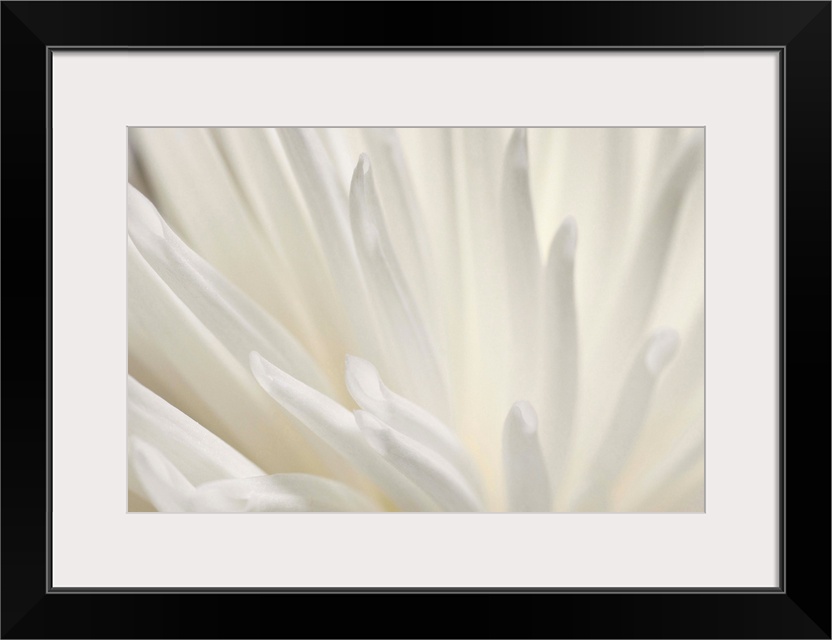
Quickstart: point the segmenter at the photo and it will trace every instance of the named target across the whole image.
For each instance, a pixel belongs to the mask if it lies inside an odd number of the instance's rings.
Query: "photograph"
[[[705,127],[606,128],[192,128],[128,127],[127,192],[127,511],[181,513],[301,512],[704,513],[705,509]]]

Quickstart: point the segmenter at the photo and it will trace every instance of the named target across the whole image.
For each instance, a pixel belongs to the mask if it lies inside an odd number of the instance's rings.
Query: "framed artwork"
[[[6,357],[4,361],[2,632],[3,637],[209,637],[390,635],[382,625],[347,623],[356,598],[383,598],[387,614],[409,621],[403,635],[437,636],[436,619],[454,620],[438,634],[564,637],[830,637],[829,423],[830,4],[822,2],[445,4],[400,5],[414,36],[369,30],[370,19],[402,18],[394,5],[263,3],[6,3],[2,7]],[[267,622],[260,614],[305,599],[337,610],[319,620]],[[502,614],[478,615],[484,599],[501,598]],[[435,608],[432,617],[411,615],[426,597]]]

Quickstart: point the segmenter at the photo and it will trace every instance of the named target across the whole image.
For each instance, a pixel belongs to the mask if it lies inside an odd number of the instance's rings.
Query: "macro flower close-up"
[[[419,128],[385,129],[130,128],[127,199],[128,263],[128,510],[174,512],[398,511],[499,512],[702,512],[704,508],[704,128]]]

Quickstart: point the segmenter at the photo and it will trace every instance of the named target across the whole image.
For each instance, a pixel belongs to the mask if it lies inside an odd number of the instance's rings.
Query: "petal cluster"
[[[127,207],[129,359],[128,408],[129,501],[131,510],[222,512],[253,511],[702,511],[704,504],[704,137],[700,129],[131,129]]]

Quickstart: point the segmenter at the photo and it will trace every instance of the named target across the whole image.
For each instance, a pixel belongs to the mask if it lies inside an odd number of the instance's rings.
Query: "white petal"
[[[292,167],[296,179],[306,200],[309,212],[327,257],[331,260],[330,267],[337,281],[337,273],[345,269],[353,271],[357,269],[357,263],[350,237],[346,192],[339,184],[335,172],[317,135],[314,130],[294,128],[277,130]]]
[[[224,513],[241,512],[377,512],[379,507],[366,497],[338,482],[307,474],[279,474],[275,475],[212,482],[199,486],[193,496],[189,506],[191,511]]]
[[[400,388],[405,385],[410,395],[421,404],[442,415],[448,415],[448,405],[445,375],[439,363],[436,351],[417,303],[404,277],[388,235],[375,191],[369,159],[362,154],[354,173],[350,193],[350,212],[354,239],[364,275],[388,336],[388,348],[399,354],[390,371],[407,373],[404,379],[395,379]]]
[[[345,186],[349,184],[353,172],[355,157],[366,149],[363,144],[355,152],[351,147],[349,138],[355,138],[360,136],[359,129],[315,128],[314,130],[320,141],[337,173],[339,185]]]
[[[703,468],[705,451],[704,426],[704,412],[701,412],[686,428],[669,449],[662,452],[662,456],[646,469],[637,483],[627,493],[627,504],[636,509],[649,510],[651,504],[661,497],[668,487],[678,482],[695,467]]]
[[[455,223],[452,267],[447,279],[449,329],[448,368],[453,391],[452,402],[454,429],[469,443],[476,443],[472,451],[482,469],[494,469],[495,473],[486,473],[483,479],[489,492],[501,492],[502,480],[496,472],[500,464],[500,437],[504,407],[518,396],[511,394],[511,386],[518,386],[509,355],[514,338],[507,314],[505,283],[508,268],[503,249],[503,227],[500,212],[501,170],[508,130],[465,128],[449,130],[445,147],[453,168],[451,184],[454,189],[451,222]]]
[[[425,222],[409,173],[396,129],[369,128],[363,131],[368,143],[371,158],[376,169],[379,191],[385,204],[386,223],[392,234],[391,247],[394,247],[411,279],[409,284],[421,308],[427,309],[431,306],[434,297],[432,279],[433,269],[429,247],[425,231]]]
[[[647,415],[657,377],[675,354],[679,344],[678,334],[673,329],[659,329],[654,332],[641,350],[630,370],[620,393],[611,424],[608,429],[604,440],[594,459],[591,469],[590,483],[581,500],[582,508],[604,510],[608,507],[611,485],[622,469],[632,450]]]
[[[187,247],[166,224],[150,201],[135,189],[128,186],[128,228],[130,236],[147,261],[171,289],[221,342],[243,366],[247,366],[250,350],[259,350],[293,375],[324,392],[329,390],[328,384],[312,358],[290,333],[205,261]]]
[[[372,324],[372,316],[367,313],[369,306],[366,289],[352,239],[348,209],[347,194],[339,183],[335,170],[316,132],[311,129],[292,128],[277,130],[302,192],[327,260],[330,273],[347,312],[356,342],[364,352],[376,358],[379,352],[375,328]]]
[[[464,313],[460,323],[455,326],[454,338],[462,341],[465,349],[450,362],[461,361],[456,367],[457,386],[462,388],[463,400],[482,406],[482,389],[493,387],[487,394],[494,402],[486,409],[489,419],[475,418],[481,430],[487,423],[493,426],[486,440],[494,442],[493,455],[499,460],[499,435],[504,407],[525,384],[515,373],[526,354],[526,349],[517,347],[516,322],[510,317],[516,310],[511,307],[511,293],[516,273],[505,247],[505,230],[502,175],[505,161],[505,149],[510,130],[490,128],[464,128],[454,132],[452,151],[458,169],[455,177],[459,248],[462,288],[450,302],[455,306],[461,306]],[[519,336],[523,343],[532,336]]]
[[[288,375],[256,353],[251,353],[251,369],[259,384],[279,403],[312,432],[333,447],[336,452],[377,483],[402,510],[423,511],[435,510],[436,506],[425,494],[378,456],[365,442],[359,431],[352,413],[331,399]]]
[[[233,478],[243,478],[265,474],[262,470],[229,445],[160,397],[129,376],[128,381],[128,433],[155,447],[195,486],[209,481]]]
[[[397,431],[425,446],[444,458],[459,470],[475,488],[480,486],[479,475],[463,444],[450,429],[437,418],[418,405],[390,390],[382,381],[376,368],[369,362],[358,357],[348,355],[346,359],[346,383],[349,393],[360,407],[369,412]]]
[[[506,267],[509,320],[512,331],[513,367],[516,382],[511,388],[512,393],[520,394],[534,382],[534,371],[527,365],[534,360],[537,331],[539,287],[541,272],[541,263],[529,184],[527,137],[525,129],[516,129],[507,147],[504,167],[502,197],[503,236]]]
[[[539,274],[540,263],[535,218],[530,194],[527,137],[526,129],[516,129],[507,146],[504,168],[502,204],[503,208],[506,253],[508,262],[517,272],[517,280],[526,284],[530,298],[536,291],[535,285]]]
[[[131,128],[129,132],[130,144],[140,158],[143,173],[154,196],[156,204],[166,219],[195,251],[267,309],[272,310],[274,283],[272,277],[274,263],[253,215],[237,189],[208,130],[197,128]]]
[[[132,488],[151,503],[159,512],[186,512],[195,488],[176,467],[156,448],[137,437],[130,437],[128,441],[128,461],[130,473],[136,484]]]
[[[137,249],[132,240],[128,238],[128,323],[129,371],[132,376],[245,455],[268,473],[304,470],[323,471],[320,456],[291,424],[292,420],[263,391],[252,377],[248,365],[244,368],[154,271]]]
[[[551,495],[548,476],[537,434],[537,416],[531,404],[523,401],[514,404],[506,417],[503,435],[503,455],[508,503],[508,510],[514,512],[543,512],[551,510]]]
[[[376,452],[428,494],[445,510],[455,512],[482,511],[483,507],[473,490],[461,474],[444,459],[414,440],[396,432],[368,412],[360,410],[354,413],[358,425],[367,442]]]
[[[705,324],[704,303],[701,302],[698,311],[689,318],[689,323],[682,334],[680,351],[659,382],[655,394],[654,408],[651,412],[656,420],[663,423],[663,429],[667,429],[668,418],[679,417],[704,411],[705,347]],[[686,427],[688,422],[676,420],[679,429]]]
[[[459,262],[458,215],[459,210],[456,202],[452,140],[453,130],[448,128],[420,129],[400,129],[398,133],[406,153],[417,201],[425,221],[425,231],[430,252],[430,261],[434,267],[432,284],[437,293],[442,294],[445,304],[457,305],[458,294],[450,292],[458,290],[460,270]],[[379,174],[379,189],[384,203],[385,189]],[[446,314],[453,309],[446,307]]]
[[[609,335],[620,342],[632,343],[643,330],[645,322],[656,301],[656,296],[671,246],[676,225],[683,211],[684,198],[690,189],[698,183],[697,176],[704,170],[704,143],[701,135],[690,139],[660,176],[655,187],[656,194],[651,201],[639,238],[634,244],[634,249],[626,268],[621,270],[617,296],[613,300],[612,313],[604,317],[613,319],[608,321],[614,328],[610,327]]]
[[[332,352],[337,340],[342,340],[344,312],[328,269],[327,262],[276,131],[272,129],[242,128],[219,128],[210,130],[241,192],[264,231],[276,259],[274,297],[285,296],[284,306],[304,323],[300,328],[287,322],[287,326],[303,340],[304,334],[311,333],[315,342],[323,342],[320,357]],[[277,317],[284,319],[285,315],[281,312]]]
[[[673,155],[666,154],[657,169],[644,170],[651,158],[641,161],[641,180],[645,182],[643,194],[636,196],[637,205],[621,243],[628,248],[619,268],[600,259],[580,260],[576,266],[576,295],[579,308],[588,310],[581,318],[582,370],[593,374],[582,377],[577,418],[583,432],[598,432],[594,425],[609,425],[608,403],[597,402],[598,398],[616,394],[621,370],[626,372],[651,326],[683,326],[687,319],[676,312],[700,301],[702,278],[690,279],[691,270],[683,279],[667,282],[665,276],[681,274],[677,269],[674,274],[666,273],[673,260],[669,259],[684,219],[697,220],[701,230],[702,208],[693,206],[695,192],[702,189],[703,149],[701,130],[690,130],[684,143],[674,142],[667,147],[677,149]],[[587,264],[597,264],[605,270],[607,288],[599,281],[580,277]],[[594,283],[600,297],[595,305],[587,301],[587,289]],[[585,237],[583,218],[579,218],[582,230],[582,255],[591,250],[584,242]],[[676,297],[663,295],[659,286],[663,280],[666,290],[680,292]],[[662,299],[684,302],[668,307]],[[653,147],[656,139],[643,137],[650,140],[648,147]],[[576,441],[584,438],[576,431]],[[654,315],[658,308],[663,313]]]
[[[540,390],[540,397],[544,399],[543,421],[541,435],[546,448],[546,456],[554,483],[563,474],[568,457],[578,390],[578,321],[575,303],[574,280],[574,264],[577,236],[577,226],[574,218],[568,217],[561,225],[551,244],[545,275],[542,333],[543,357],[543,380],[545,387]]]
[[[133,145],[128,144],[128,183],[134,186],[141,192],[149,197],[152,192],[148,185],[139,159],[136,150]]]

